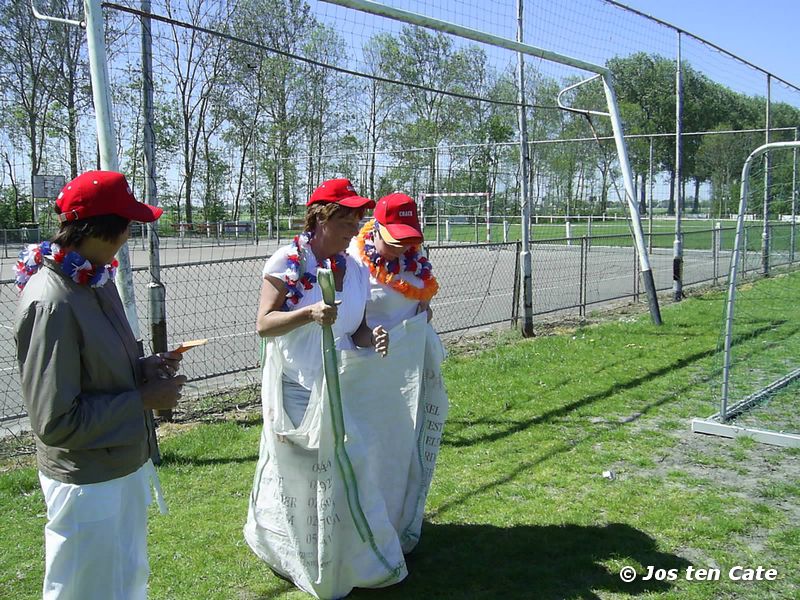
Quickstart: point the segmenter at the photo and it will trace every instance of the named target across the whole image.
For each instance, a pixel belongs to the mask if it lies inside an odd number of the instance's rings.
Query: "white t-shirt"
[[[348,255],[355,258],[360,266],[366,273],[369,279],[369,296],[366,307],[366,319],[368,325],[371,329],[381,324],[387,331],[406,320],[411,318],[418,313],[419,300],[409,299],[393,289],[377,281],[369,272],[369,268],[361,259],[356,238],[354,238],[347,250]],[[394,276],[421,290],[425,283],[414,274],[407,272],[402,272]]]
[[[310,390],[313,383],[322,370],[322,354],[321,349],[322,329],[317,323],[311,322],[275,338],[282,357],[284,375]],[[337,318],[333,325],[333,331],[337,349],[344,350],[356,348],[350,336],[357,330],[363,320],[366,300],[369,292],[369,277],[354,259],[348,256],[346,271],[341,292],[337,291],[335,297],[342,302],[338,307]],[[283,281],[288,267],[287,256],[296,250],[291,246],[286,246],[277,250],[267,261],[262,272],[262,276],[271,275]],[[300,286],[303,296],[297,304],[288,303],[291,311],[322,301],[320,285],[314,284],[310,290],[305,290]],[[307,248],[305,271],[316,276],[317,262],[313,253]]]

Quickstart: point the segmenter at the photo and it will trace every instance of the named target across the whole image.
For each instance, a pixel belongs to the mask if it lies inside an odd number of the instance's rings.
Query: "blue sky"
[[[800,88],[800,0],[691,0],[618,0],[624,4],[668,22],[719,46],[789,82]]]

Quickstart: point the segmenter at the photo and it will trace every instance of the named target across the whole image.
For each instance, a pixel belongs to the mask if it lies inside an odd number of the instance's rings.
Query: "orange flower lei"
[[[376,265],[367,254],[365,247],[367,238],[371,240],[374,227],[375,220],[371,219],[362,228],[357,237],[357,248],[363,263],[367,265],[371,274],[378,282],[391,288],[409,299],[428,303],[438,291],[439,287],[435,277],[428,270],[425,277],[419,277],[423,282],[423,288],[418,288],[401,279],[387,270],[385,260]]]

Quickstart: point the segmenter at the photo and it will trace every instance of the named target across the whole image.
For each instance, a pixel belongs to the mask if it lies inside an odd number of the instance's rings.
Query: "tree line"
[[[397,189],[415,195],[424,192],[491,192],[496,214],[517,214],[519,184],[516,79],[513,64],[499,69],[483,47],[414,26],[403,26],[396,34],[376,33],[359,44],[358,57],[336,27],[321,20],[303,0],[163,0],[155,11],[172,21],[153,20],[156,158],[159,198],[173,222],[264,219],[301,210],[307,195],[323,178],[349,176],[363,194],[376,197]],[[37,174],[60,174],[70,178],[98,164],[85,36],[79,28],[36,21],[27,2],[0,0],[0,26],[5,42],[0,48],[0,85],[3,176],[0,180],[0,227],[14,227],[32,219],[31,180]],[[535,209],[553,213],[603,213],[618,201],[619,169],[608,120],[555,108],[557,92],[578,79],[548,77],[529,62],[526,74],[526,101],[532,164],[530,185]],[[700,212],[701,189],[710,190],[710,211],[717,215],[736,211],[740,170],[746,155],[764,141],[764,132],[744,132],[765,127],[766,97],[736,92],[683,62],[683,132],[743,132],[735,134],[685,135],[682,144],[682,183],[688,211]],[[106,10],[107,44],[121,168],[141,191],[143,174],[141,76],[138,16]],[[609,59],[626,134],[666,134],[675,132],[675,59],[644,52]],[[651,167],[656,176],[670,180],[667,212],[675,212],[675,136],[629,138],[628,147],[643,211]],[[774,154],[772,168],[777,211],[788,212],[793,159],[789,153]],[[599,83],[578,87],[568,98],[574,107],[605,110],[605,100]],[[770,107],[772,128],[800,127],[800,108],[773,101]],[[39,0],[40,10],[79,20],[82,0]],[[772,139],[793,139],[794,132],[779,132]],[[460,212],[474,208],[454,202],[450,210]],[[182,23],[217,31],[217,36]],[[359,74],[349,71],[357,58]]]

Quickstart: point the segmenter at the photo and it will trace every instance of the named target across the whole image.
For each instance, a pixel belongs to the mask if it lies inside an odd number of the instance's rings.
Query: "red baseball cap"
[[[356,192],[351,182],[348,179],[342,178],[325,181],[317,187],[311,195],[307,203],[307,206],[320,202],[330,203],[332,202],[350,208],[375,208],[375,201],[359,196]]]
[[[61,191],[56,201],[56,205],[60,213],[58,218],[61,223],[96,216],[113,214],[133,221],[144,222],[152,222],[159,218],[163,212],[161,208],[142,203],[136,200],[124,175],[113,171],[89,171],[80,175],[68,183]]]
[[[399,241],[412,238],[424,238],[418,218],[416,202],[410,197],[401,193],[393,193],[382,198],[378,201],[373,214],[378,223],[389,232],[392,238]]]

